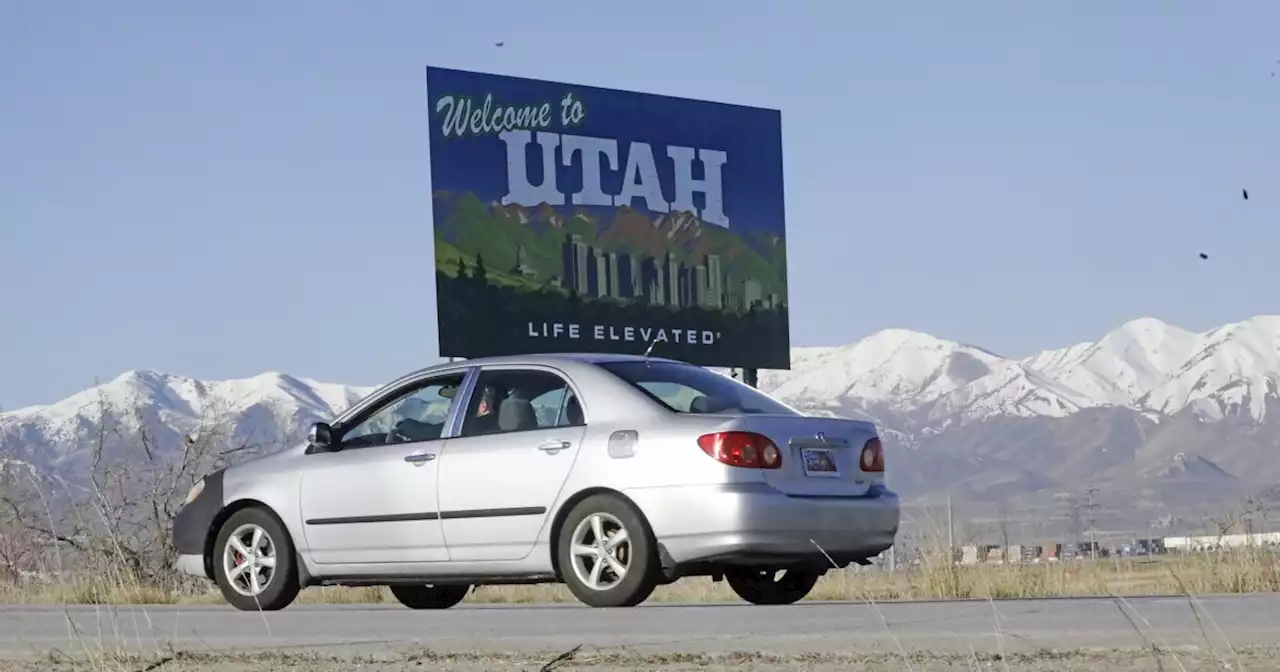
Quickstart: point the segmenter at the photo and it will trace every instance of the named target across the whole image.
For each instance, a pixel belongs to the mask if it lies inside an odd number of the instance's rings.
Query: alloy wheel
[[[275,543],[265,529],[254,523],[247,523],[237,528],[230,536],[225,544],[223,556],[223,568],[229,584],[240,595],[253,598],[259,596],[267,587],[274,576],[277,558]]]
[[[576,526],[571,537],[570,554],[575,575],[582,584],[591,590],[602,591],[611,589],[624,579],[629,571],[632,558],[632,547],[628,531],[618,518],[609,513],[597,512],[587,516]]]

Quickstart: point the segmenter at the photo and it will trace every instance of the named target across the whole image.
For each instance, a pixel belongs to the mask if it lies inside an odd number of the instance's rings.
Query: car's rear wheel
[[[464,599],[472,586],[465,585],[439,585],[435,586],[421,585],[390,585],[390,591],[403,605],[412,609],[446,609],[456,605]]]
[[[563,579],[573,594],[582,602],[593,607],[628,607],[640,604],[651,595],[657,584],[659,565],[651,530],[640,514],[626,501],[614,495],[601,494],[591,496],[574,506],[563,522],[558,538],[558,565]]]
[[[777,570],[767,570],[751,568],[741,568],[726,572],[725,578],[733,591],[744,600],[757,605],[780,605],[791,604],[806,597],[813,588],[820,577],[820,572],[810,570],[790,569],[785,570],[781,577],[777,577]]]
[[[215,543],[213,564],[216,581],[225,600],[235,608],[246,611],[270,611],[283,609],[293,602],[300,590],[297,578],[296,558],[290,537],[282,525],[269,513],[261,508],[251,507],[235,512],[221,527]]]

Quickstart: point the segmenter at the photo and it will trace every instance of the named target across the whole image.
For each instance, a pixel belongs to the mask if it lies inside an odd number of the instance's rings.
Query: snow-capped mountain
[[[170,449],[179,445],[184,434],[211,430],[214,423],[227,441],[268,443],[297,433],[318,419],[330,418],[376,388],[324,383],[270,371],[250,378],[219,381],[206,381],[149,371],[129,371],[106,383],[101,384],[50,405],[28,407],[0,414],[0,455],[12,455],[38,465],[53,466],[77,455],[86,445],[100,440],[103,428],[146,426],[155,442]]]
[[[1134,319],[1094,342],[1045,351],[1023,359],[1009,359],[980,348],[902,329],[886,329],[845,347],[795,349],[791,371],[769,371],[761,376],[761,387],[775,396],[809,407],[843,408],[869,412],[879,409],[915,414],[925,410],[924,423],[936,428],[993,417],[1066,417],[1085,408],[1116,406],[1171,415],[1189,408],[1208,421],[1230,414],[1244,414],[1261,423],[1265,418],[1267,398],[1276,398],[1280,380],[1280,316],[1261,316],[1196,334],[1151,318]]]
[[[1152,318],[1142,318],[1125,324],[1093,343],[1084,343],[1062,349],[1046,351],[1021,361],[1024,366],[1039,371],[1079,391],[1097,402],[1118,405],[1131,405],[1184,364],[1199,348],[1200,336]]]
[[[1014,360],[978,347],[904,329],[887,329],[845,346],[793,348],[791,371],[761,371],[761,389],[809,412],[875,419],[895,450],[897,482],[910,492],[958,491],[977,496],[1004,496],[1011,492],[1076,487],[1086,481],[1124,483],[1161,497],[1168,492],[1194,497],[1197,481],[1217,495],[1227,486],[1244,488],[1280,479],[1274,455],[1280,443],[1280,316],[1261,316],[1196,334],[1149,317],[1128,322],[1097,340]],[[273,372],[240,380],[204,381],[147,371],[134,371],[53,404],[0,413],[0,454],[49,466],[64,463],[102,426],[104,412],[113,422],[145,422],[165,443],[176,446],[211,417],[229,418],[235,437],[295,435],[313,420],[330,418],[375,388],[317,382]]]
[[[103,405],[124,407],[137,400],[146,400],[168,421],[195,420],[209,412],[243,413],[256,406],[280,404],[300,414],[327,415],[344,408],[372,391],[375,387],[358,387],[319,382],[270,371],[250,378],[219,381],[203,381],[151,371],[129,371],[108,382],[78,393],[51,405],[22,408],[0,414],[0,421],[7,423],[34,421],[53,427],[70,428],[80,422],[94,422]]]
[[[886,411],[918,415],[925,425],[939,430],[953,423],[975,420],[994,415],[1030,417],[1043,416],[1061,417],[1098,402],[1016,361],[1006,359],[983,349],[903,329],[887,329],[848,346],[821,349],[807,348],[793,358],[793,370],[768,372],[761,379],[761,388],[773,395],[804,406],[859,411],[874,418]]]
[[[1174,371],[1137,400],[1140,406],[1170,414],[1191,406],[1199,416],[1209,420],[1219,419],[1225,415],[1246,415],[1261,422],[1266,416],[1268,399],[1276,399],[1280,386],[1280,316],[1260,316],[1248,321],[1224,326],[1200,336],[1193,354]]]

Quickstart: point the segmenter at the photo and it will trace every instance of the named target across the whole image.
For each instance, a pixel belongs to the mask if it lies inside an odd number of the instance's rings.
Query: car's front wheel
[[[725,578],[733,591],[744,600],[757,605],[780,605],[791,604],[806,597],[816,584],[822,573],[814,571],[793,569],[786,569],[781,577],[777,577],[777,571],[748,568],[742,568],[726,572]]]
[[[221,527],[214,548],[214,567],[215,579],[226,601],[235,608],[246,611],[283,609],[293,602],[300,590],[298,582],[294,549],[286,530],[273,516],[261,508],[251,507],[235,512]]]
[[[593,607],[628,607],[638,605],[650,596],[658,583],[657,576],[659,569],[656,550],[649,527],[642,517],[628,502],[614,495],[602,494],[590,496],[574,506],[564,520],[557,543],[558,565],[563,579],[573,594],[582,602]]]
[[[394,597],[405,606],[415,610],[422,609],[447,609],[461,602],[468,595],[471,585],[441,585],[437,586],[419,585],[391,585],[390,590]]]

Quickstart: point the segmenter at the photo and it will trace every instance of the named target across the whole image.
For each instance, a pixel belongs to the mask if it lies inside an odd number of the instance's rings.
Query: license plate
[[[821,477],[839,477],[839,471],[834,454],[830,449],[804,448],[800,451],[806,476]]]

